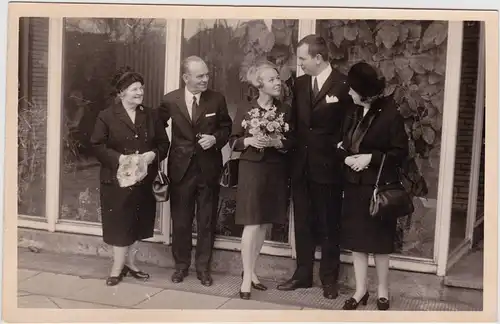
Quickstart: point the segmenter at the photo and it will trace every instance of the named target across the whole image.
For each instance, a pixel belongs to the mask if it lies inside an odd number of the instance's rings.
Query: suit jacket
[[[372,158],[368,168],[362,171],[358,172],[353,171],[350,167],[344,164],[343,167],[345,180],[349,183],[375,185],[383,154],[386,154],[383,170],[381,174],[380,183],[391,183],[400,181],[398,170],[408,155],[408,137],[406,133],[403,118],[399,112],[395,103],[391,97],[385,97],[375,101],[365,117],[362,117],[362,108],[352,109],[344,121],[342,147],[338,149],[339,155],[342,156],[342,161],[348,156],[355,154],[372,154]],[[364,122],[369,119],[372,114],[374,118],[369,126]],[[359,135],[364,132],[364,136]],[[360,125],[356,131],[358,124]]]
[[[312,98],[311,76],[307,75],[300,76],[295,82],[293,93],[292,116],[295,142],[295,146],[292,155],[292,179],[297,179],[307,174],[308,178],[316,182],[328,184],[340,183],[342,178],[340,159],[337,155],[336,146],[341,137],[341,126],[348,108],[353,105],[352,100],[348,93],[349,89],[344,75],[333,69],[316,98]],[[327,95],[330,99],[327,103]]]
[[[196,116],[193,116],[194,122],[190,119],[185,100],[185,90],[182,88],[173,91],[165,95],[160,105],[159,110],[160,117],[166,128],[168,125],[168,120],[172,117],[172,128],[171,149],[169,154],[168,167],[168,171],[170,179],[174,183],[180,182],[184,176],[190,164],[192,159],[196,159],[199,166],[206,181],[216,183],[219,179],[222,168],[222,158],[221,149],[227,144],[231,128],[232,122],[227,109],[226,101],[223,95],[217,92],[210,90],[206,90],[201,94]],[[206,151],[198,143],[197,134],[207,134],[215,136],[216,140],[216,144]]]
[[[138,106],[136,112],[135,125],[130,119],[122,104],[118,103],[100,112],[97,118],[91,138],[94,153],[101,164],[100,179],[101,183],[119,185],[116,176],[119,164],[119,158],[121,154],[126,155],[137,153],[141,154],[153,150],[156,154],[155,158],[148,168],[148,174],[142,182],[152,182],[157,174],[158,163],[166,158],[170,143],[164,127],[157,117],[155,110],[142,106]]]
[[[238,108],[233,125],[230,141],[230,146],[234,145],[234,151],[238,152],[242,152],[239,158],[243,160],[254,161],[259,161],[269,163],[277,163],[284,162],[286,157],[286,152],[292,148],[294,140],[293,141],[291,129],[285,135],[286,139],[282,140],[283,148],[279,149],[273,148],[266,148],[263,150],[259,150],[251,146],[245,148],[244,143],[244,139],[251,136],[242,126],[242,121],[248,116],[248,112],[253,108],[262,109],[255,99],[250,103],[244,104]],[[291,118],[289,106],[275,99],[274,104],[277,109],[277,113],[284,113],[284,121],[290,125]]]

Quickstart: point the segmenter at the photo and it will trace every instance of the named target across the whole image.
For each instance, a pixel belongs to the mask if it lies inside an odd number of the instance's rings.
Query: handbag
[[[225,162],[219,183],[220,183],[220,186],[227,188],[236,188],[238,183],[239,161],[239,159],[231,159],[235,144],[236,144],[236,139],[231,146],[230,150],[229,159]]]
[[[161,162],[159,159],[159,150],[156,150],[156,157],[158,158],[157,165],[157,174],[155,178],[152,183],[152,191],[156,201],[159,202],[165,202],[169,200],[170,196],[170,181],[166,174],[161,170]],[[149,119],[151,131],[154,135],[154,123],[151,114]],[[167,159],[170,151],[170,146],[167,155]]]
[[[170,181],[168,177],[166,175],[161,169],[160,165],[160,161],[158,161],[158,165],[157,174],[154,180],[153,179],[152,188],[153,194],[157,202],[165,202],[169,200],[170,194]]]
[[[384,153],[379,169],[373,194],[370,203],[370,215],[384,220],[397,218],[412,214],[414,211],[414,206],[412,200],[401,182],[380,185],[379,183],[386,156]]]

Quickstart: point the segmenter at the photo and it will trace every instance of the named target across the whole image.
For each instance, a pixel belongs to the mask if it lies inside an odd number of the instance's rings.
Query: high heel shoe
[[[251,296],[251,292],[243,292],[240,290],[239,294],[240,298],[245,300],[249,300]]]
[[[124,267],[125,275],[126,277],[126,274],[130,273],[133,278],[139,279],[146,280],[150,278],[150,276],[149,274],[139,270],[140,271],[135,271],[126,265]]]
[[[356,310],[359,305],[360,304],[367,305],[368,297],[369,299],[369,294],[367,291],[364,296],[361,298],[359,302],[354,298],[352,297],[348,299],[345,303],[343,307],[343,310]]]
[[[384,297],[380,297],[382,298],[378,298],[377,303],[377,308],[380,310],[388,310],[390,307],[390,303],[389,299],[388,299]]]
[[[254,283],[252,280],[251,285],[251,287],[257,290],[264,291],[266,291],[268,288],[264,285],[261,283]],[[243,279],[244,272],[242,272],[241,276]]]
[[[109,286],[114,286],[120,283],[127,274],[128,270],[124,267],[118,276],[111,276],[106,279],[106,285]]]

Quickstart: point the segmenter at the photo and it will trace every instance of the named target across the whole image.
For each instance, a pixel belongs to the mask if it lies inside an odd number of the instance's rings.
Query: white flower
[[[274,132],[275,130],[275,126],[274,122],[270,122],[270,124],[269,122],[266,128],[269,132]]]
[[[256,128],[259,127],[260,123],[258,119],[257,118],[253,118],[252,120],[251,118],[250,124],[252,128]]]
[[[248,127],[248,123],[247,120],[243,120],[241,124],[241,125],[243,128],[247,128]]]
[[[287,132],[289,131],[289,124],[288,123],[284,123],[284,131]]]

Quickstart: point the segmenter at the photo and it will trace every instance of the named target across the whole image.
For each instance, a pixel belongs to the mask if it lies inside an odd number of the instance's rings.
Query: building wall
[[[464,22],[464,36],[462,58],[462,72],[459,105],[459,112],[457,136],[453,200],[453,208],[458,212],[467,210],[467,206],[469,189],[469,180],[471,169],[472,145],[473,139],[475,107],[478,64],[478,57],[479,35],[480,26],[479,22]],[[480,192],[484,192],[482,191],[484,180],[480,187]]]

